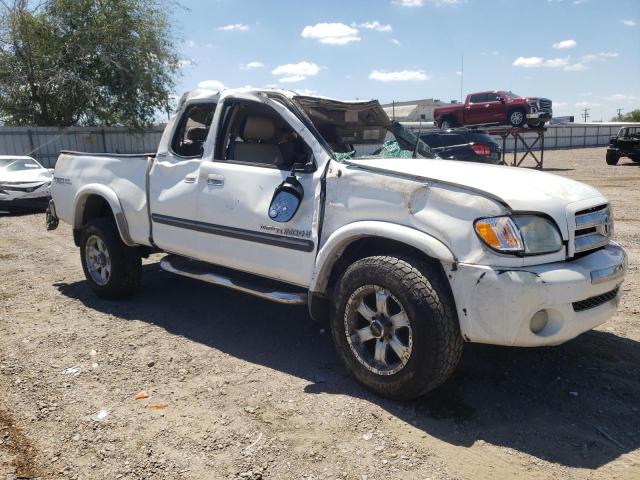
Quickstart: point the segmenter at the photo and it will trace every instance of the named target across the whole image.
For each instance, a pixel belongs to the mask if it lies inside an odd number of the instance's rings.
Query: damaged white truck
[[[329,319],[336,350],[357,380],[380,395],[400,399],[417,397],[440,385],[455,370],[465,342],[529,347],[560,344],[608,320],[615,312],[628,262],[624,250],[612,241],[613,221],[609,201],[591,186],[537,171],[438,159],[414,134],[390,120],[377,102],[342,102],[276,90],[241,89],[218,92],[196,90],[182,97],[177,113],[169,122],[155,155],[118,155],[63,152],[57,161],[48,216],[48,228],[55,228],[58,218],[72,225],[88,284],[102,297],[118,298],[134,292],[141,282],[141,257],[154,252],[167,252],[160,265],[165,270],[283,303],[307,305],[313,319]]]

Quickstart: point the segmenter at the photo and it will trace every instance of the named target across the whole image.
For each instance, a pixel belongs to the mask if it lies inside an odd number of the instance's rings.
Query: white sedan
[[[50,198],[50,186],[54,170],[45,168],[33,158],[28,156],[22,156],[0,155],[0,210],[10,210],[22,208],[45,208]]]

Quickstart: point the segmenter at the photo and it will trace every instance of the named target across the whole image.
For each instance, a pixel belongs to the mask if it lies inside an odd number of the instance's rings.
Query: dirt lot
[[[348,376],[336,357],[327,331],[310,320],[304,308],[285,307],[166,273],[158,268],[159,255],[146,261],[143,292],[128,301],[112,303],[97,299],[87,288],[68,225],[46,233],[43,214],[0,217],[0,478],[211,478],[486,479],[519,477],[553,479],[640,479],[640,301],[636,293],[640,284],[640,166],[624,161],[617,168],[604,165],[604,149],[546,152],[547,170],[589,183],[602,190],[614,204],[617,238],[630,253],[630,269],[619,310],[613,321],[562,346],[542,349],[516,349],[467,344],[460,370],[443,388],[418,402],[402,403],[383,400],[364,391]],[[150,397],[133,399],[143,389]]]

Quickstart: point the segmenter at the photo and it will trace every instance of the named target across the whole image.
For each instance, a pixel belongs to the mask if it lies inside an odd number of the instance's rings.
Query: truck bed
[[[128,234],[134,243],[148,246],[149,226],[146,197],[146,185],[147,171],[150,160],[156,154],[115,154],[62,151],[56,163],[52,193],[58,217],[62,220],[73,225],[75,209],[93,193],[99,193],[120,206],[128,225]]]

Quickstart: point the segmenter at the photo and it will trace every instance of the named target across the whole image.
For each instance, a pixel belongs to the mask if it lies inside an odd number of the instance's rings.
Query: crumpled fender
[[[137,244],[131,239],[127,221],[121,204],[115,192],[110,188],[104,185],[98,184],[87,184],[80,188],[76,194],[74,200],[74,211],[73,224],[74,228],[80,228],[82,225],[82,221],[87,199],[92,195],[96,195],[102,197],[109,205],[113,213],[120,236],[124,243],[129,246],[134,246]]]
[[[322,292],[326,289],[328,280],[334,265],[346,247],[354,241],[366,237],[378,237],[397,241],[412,246],[423,252],[430,257],[445,263],[454,264],[457,260],[451,251],[446,245],[436,238],[413,228],[392,223],[375,221],[358,221],[343,226],[333,232],[324,244],[317,255],[309,289],[313,292]]]

